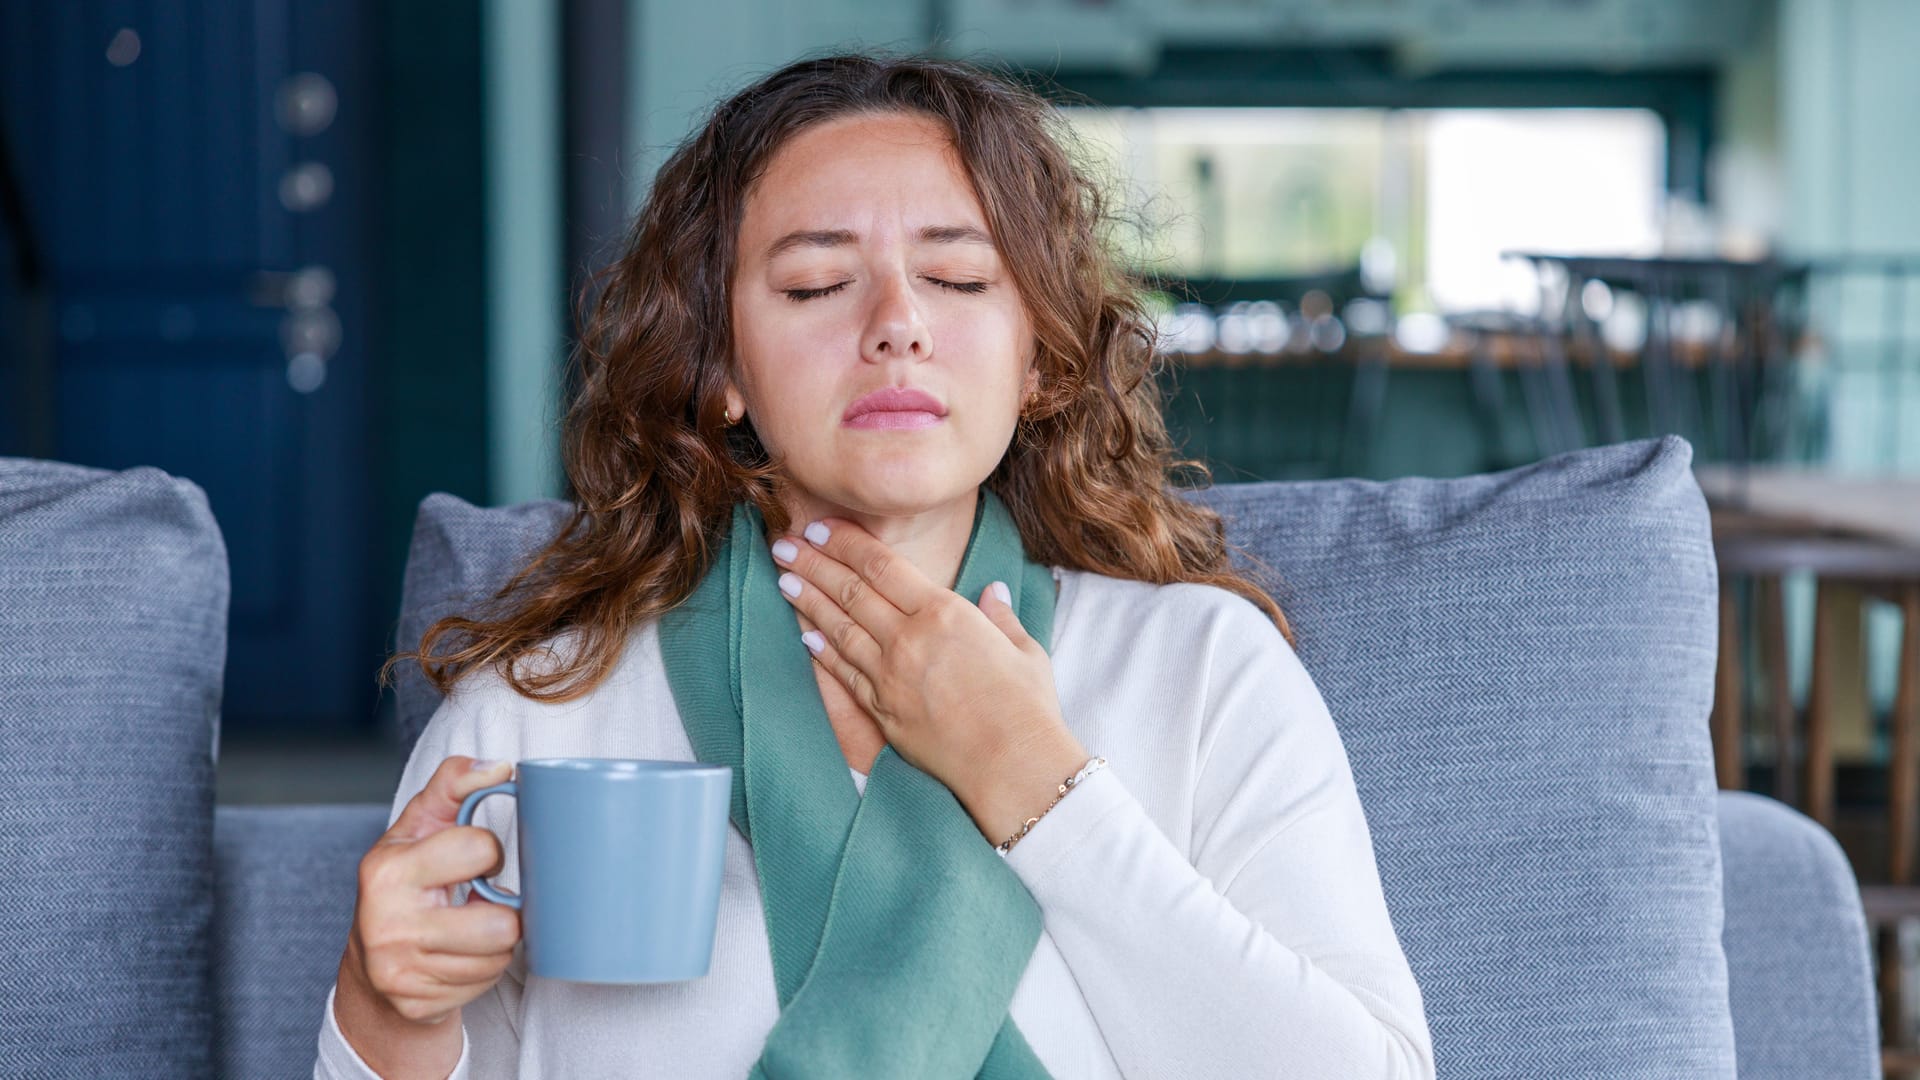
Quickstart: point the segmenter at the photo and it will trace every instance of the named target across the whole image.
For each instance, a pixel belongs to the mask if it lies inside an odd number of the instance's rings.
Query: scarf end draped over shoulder
[[[861,798],[831,727],[793,609],[780,595],[762,516],[751,502],[741,501],[712,566],[687,601],[660,617],[659,640],[670,689],[698,761],[733,768],[731,819],[750,842],[759,879],[781,1012],[751,1076],[773,1080],[859,1076],[968,1077],[1021,1080],[1049,1075],[1007,1013],[1043,922],[1035,901],[945,785],[883,746]],[[999,497],[983,485],[955,591],[972,600],[993,580],[1006,581],[1026,631],[1050,648],[1055,593],[1050,568],[1028,558],[1012,516]]]

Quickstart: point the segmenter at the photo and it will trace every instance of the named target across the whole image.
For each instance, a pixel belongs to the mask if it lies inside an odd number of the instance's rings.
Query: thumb
[[[456,755],[443,760],[421,790],[409,801],[388,831],[389,838],[420,839],[454,825],[460,804],[474,791],[511,779],[514,772],[513,761],[477,761],[468,757]]]
[[[1030,638],[1017,614],[1008,601],[1001,598],[1000,591],[1006,588],[1005,582],[994,582],[983,591],[979,603],[980,608],[996,626],[1000,629],[1016,644],[1023,644]]]

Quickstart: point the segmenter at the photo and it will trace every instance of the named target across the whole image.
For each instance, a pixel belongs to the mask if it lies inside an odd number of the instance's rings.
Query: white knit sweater
[[[1422,999],[1384,902],[1369,832],[1340,736],[1313,682],[1279,631],[1253,603],[1220,587],[1188,583],[1161,586],[1055,567],[1060,586],[1051,655],[1064,719],[1087,749],[1110,760],[1062,799],[1005,857],[1040,906],[1045,927],[1011,1002],[1011,1018],[1055,1080],[1273,1077],[1430,1080],[1436,1068]],[[756,871],[747,839],[730,825],[711,967],[707,977],[676,983],[608,987],[529,977],[520,950],[499,983],[461,1011],[466,1043],[453,1078],[642,1076],[734,1080],[747,1075],[779,1013]],[[571,755],[692,761],[692,750],[671,698],[652,623],[632,634],[619,668],[587,697],[557,706],[523,699],[493,672],[469,672],[434,714],[412,753],[395,796],[390,822],[448,754],[515,760]],[[318,1080],[376,1077],[340,1035],[329,998],[319,1031]],[[482,802],[475,819],[504,838],[503,888],[519,888],[512,800]]]

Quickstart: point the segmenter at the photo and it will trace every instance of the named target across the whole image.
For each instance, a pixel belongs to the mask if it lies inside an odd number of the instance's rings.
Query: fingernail
[[[822,521],[815,521],[808,524],[804,532],[807,539],[817,545],[824,545],[830,537],[830,530]]]
[[[507,762],[500,759],[476,759],[470,767],[471,772],[488,772],[496,769]]]
[[[772,545],[772,556],[781,563],[790,563],[798,553],[797,545],[783,537]]]
[[[1010,606],[1011,602],[1010,591],[1007,585],[1003,582],[999,581],[994,581],[990,587],[993,592],[1002,602]]]
[[[825,640],[823,634],[816,630],[808,630],[801,635],[801,639],[808,649],[816,655],[824,648]]]
[[[779,588],[790,597],[797,598],[802,590],[802,579],[790,572],[781,574],[778,580]]]

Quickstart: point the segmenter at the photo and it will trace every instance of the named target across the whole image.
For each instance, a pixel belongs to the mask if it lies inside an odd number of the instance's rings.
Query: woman
[[[446,619],[426,635],[419,656],[446,698],[417,743],[398,789],[391,829],[363,860],[356,917],[321,1034],[316,1076],[738,1076],[767,1073],[805,1015],[813,1046],[845,1047],[858,1075],[1432,1077],[1434,1066],[1422,1001],[1384,905],[1368,830],[1341,741],[1270,597],[1230,568],[1218,517],[1167,487],[1172,460],[1153,379],[1153,325],[1101,242],[1107,222],[1096,190],[1063,152],[1049,105],[1011,82],[956,62],[852,55],[799,61],[724,101],[664,166],[584,333],[582,389],[568,419],[567,464],[579,502],[572,520],[479,619]],[[484,901],[452,905],[460,882],[488,873],[517,888],[509,808],[484,802],[479,827],[449,827],[464,795],[508,776],[517,758],[587,756],[711,761],[684,715],[693,664],[751,633],[776,633],[812,658],[813,687],[769,686],[770,672],[737,671],[734,693],[774,694],[806,722],[830,725],[864,807],[902,820],[948,818],[964,827],[927,861],[1012,890],[1004,910],[942,912],[982,946],[971,955],[899,954],[902,925],[851,939],[876,951],[860,980],[800,988],[814,957],[775,950],[768,917],[795,899],[759,871],[783,834],[768,814],[730,832],[711,974],[682,983],[610,987],[528,978],[515,913]],[[704,586],[738,617],[700,624],[682,603]],[[830,1075],[825,1063],[789,1056],[787,1068]],[[924,904],[894,922],[936,919]]]

